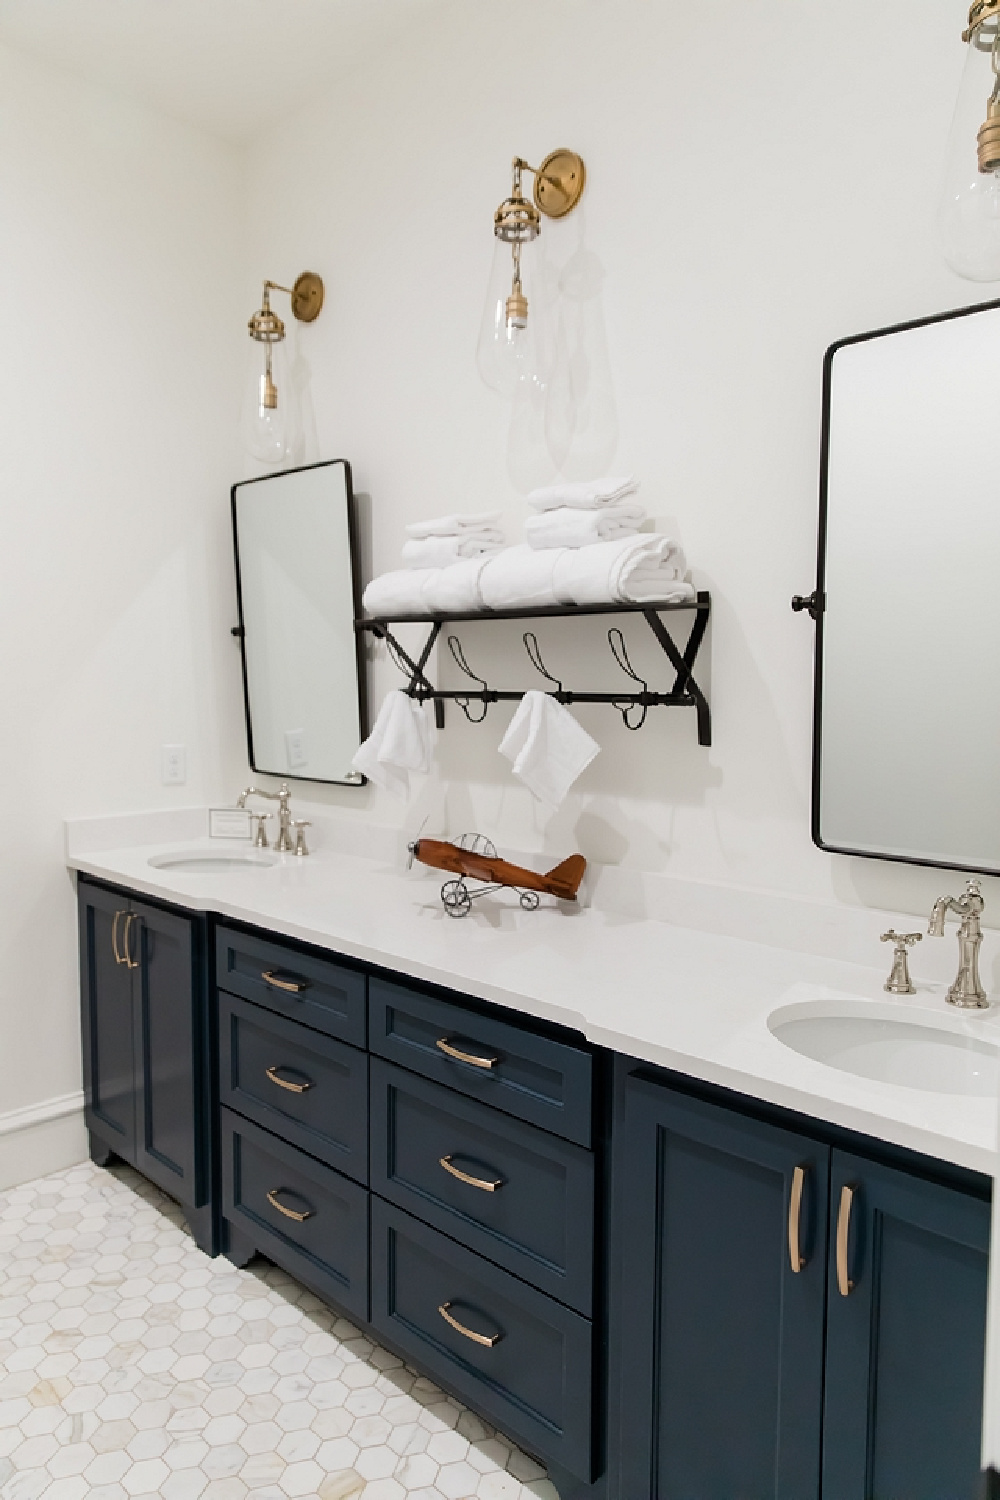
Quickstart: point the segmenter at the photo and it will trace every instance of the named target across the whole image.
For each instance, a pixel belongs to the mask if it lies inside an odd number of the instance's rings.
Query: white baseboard
[[[88,1143],[83,1114],[84,1100],[82,1090],[0,1115],[0,1192],[79,1163],[88,1157]]]

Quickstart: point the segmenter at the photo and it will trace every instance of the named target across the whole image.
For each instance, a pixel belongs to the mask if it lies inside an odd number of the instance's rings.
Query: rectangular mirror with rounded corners
[[[288,778],[352,785],[362,785],[365,779],[351,769],[351,760],[367,731],[364,663],[354,625],[360,593],[350,464],[340,459],[268,475],[233,485],[231,495],[237,591],[249,761],[252,771]]]
[[[1000,456],[993,402],[1000,385],[1000,303],[995,302],[841,341],[826,352],[820,506],[813,782],[813,838],[824,849],[986,873],[1000,873],[1000,691],[994,674],[1000,658]]]

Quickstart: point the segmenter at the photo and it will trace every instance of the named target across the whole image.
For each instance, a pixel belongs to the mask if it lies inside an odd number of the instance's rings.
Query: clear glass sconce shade
[[[959,275],[978,282],[1000,281],[1000,161],[993,170],[980,171],[978,147],[979,132],[987,120],[989,103],[997,81],[993,68],[993,45],[997,34],[995,22],[982,25],[968,42],[966,62],[948,143],[944,180],[938,212],[938,225],[943,253],[948,265]]]
[[[248,454],[263,464],[276,465],[286,462],[292,451],[296,429],[294,394],[288,372],[284,341],[268,345],[251,340],[247,363],[241,418],[241,430],[243,445]],[[267,354],[269,348],[271,357],[270,372],[272,405],[268,403]]]
[[[516,292],[513,246],[495,239],[493,261],[477,346],[477,368],[486,385],[508,397],[514,396],[522,379],[536,380],[545,378],[548,366],[548,350],[545,288],[542,262],[537,242],[520,245],[520,275],[521,293],[527,303],[527,315],[510,303]]]

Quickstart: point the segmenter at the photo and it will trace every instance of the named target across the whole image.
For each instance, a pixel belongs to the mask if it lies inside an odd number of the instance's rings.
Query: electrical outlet
[[[186,747],[182,745],[163,745],[161,751],[161,780],[163,785],[180,785],[186,783]]]
[[[306,731],[302,729],[285,731],[287,766],[290,771],[306,766],[308,762],[308,758],[306,746]]]

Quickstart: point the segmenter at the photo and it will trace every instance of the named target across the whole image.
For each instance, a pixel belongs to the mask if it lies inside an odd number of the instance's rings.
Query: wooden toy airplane
[[[505,888],[517,889],[522,909],[533,910],[539,906],[540,893],[549,894],[563,900],[575,901],[586,866],[586,859],[579,853],[571,856],[542,875],[501,859],[491,841],[479,834],[466,834],[456,843],[419,838],[408,845],[411,865],[414,858],[428,866],[453,873],[459,878],[446,882],[441,889],[441,900],[448,914],[457,918],[468,914],[473,898]],[[469,890],[467,883],[469,879],[483,883],[479,889]]]

